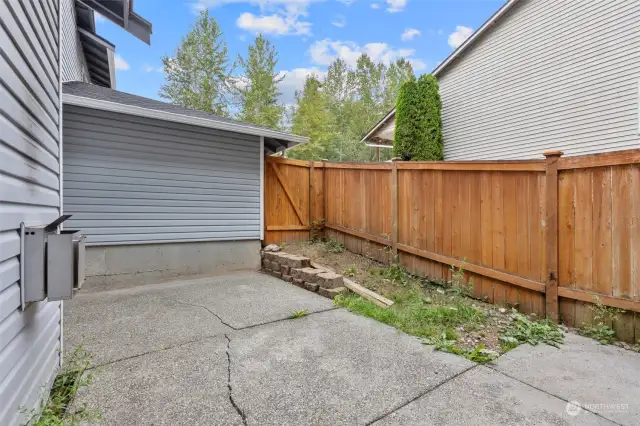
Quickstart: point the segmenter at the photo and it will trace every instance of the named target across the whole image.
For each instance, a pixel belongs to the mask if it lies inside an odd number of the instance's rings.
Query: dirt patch
[[[510,311],[467,296],[469,290],[462,281],[445,285],[438,284],[409,274],[402,268],[397,265],[388,266],[374,260],[347,251],[338,243],[331,241],[324,242],[305,242],[289,244],[284,248],[286,252],[302,255],[310,258],[315,262],[329,267],[364,286],[382,295],[395,301],[395,308],[398,312],[393,325],[410,333],[424,338],[437,345],[444,341],[461,352],[469,352],[479,347],[499,354],[509,349],[499,338],[512,321],[512,315]],[[446,315],[447,310],[466,311],[468,308],[472,315]],[[375,316],[375,312],[368,316]]]

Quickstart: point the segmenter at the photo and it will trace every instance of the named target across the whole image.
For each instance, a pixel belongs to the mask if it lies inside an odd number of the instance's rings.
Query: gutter
[[[309,141],[308,137],[277,131],[269,129],[250,126],[240,122],[234,123],[229,122],[190,116],[173,113],[124,104],[68,94],[63,94],[62,99],[64,104],[78,106],[100,110],[174,122],[215,129],[277,139],[297,144],[303,144]]]

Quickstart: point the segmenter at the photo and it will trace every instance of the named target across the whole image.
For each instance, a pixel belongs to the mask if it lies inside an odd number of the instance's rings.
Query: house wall
[[[438,76],[443,107],[442,111],[445,160],[540,158],[547,149],[560,149],[569,155],[637,148],[640,142],[639,127],[640,42],[640,1],[584,1],[522,0]]]
[[[61,47],[61,78],[63,82],[72,81],[80,81],[89,82],[89,76],[77,30],[75,7],[75,0],[60,0],[60,13],[61,35],[62,42]]]
[[[21,1],[0,2],[0,122],[0,230],[0,425],[21,424],[25,417],[19,410],[35,408],[55,374],[60,361],[58,352],[61,344],[61,304],[57,302],[41,302],[28,305],[25,311],[21,311],[20,282],[20,244],[19,229],[22,222],[32,225],[45,224],[57,218],[60,212],[60,151],[59,122],[60,118],[58,48],[58,1],[44,0],[39,2]]]
[[[104,265],[87,269],[87,276],[120,276],[116,281],[133,274],[132,279],[141,280],[140,272],[155,275],[200,273],[259,266],[260,214],[260,144],[259,137],[73,106],[64,106],[64,191],[65,213],[74,215],[66,224],[66,229],[81,229],[87,237],[87,244],[104,248],[90,248],[87,256],[99,259],[106,256]],[[253,258],[242,262],[229,262],[228,257],[232,247],[253,248]],[[238,243],[233,246],[228,241],[250,241],[249,246]],[[226,242],[216,246],[210,242]]]

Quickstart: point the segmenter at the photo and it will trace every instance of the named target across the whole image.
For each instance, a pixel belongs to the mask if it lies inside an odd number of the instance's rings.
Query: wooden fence
[[[309,239],[309,224],[324,220],[324,234],[341,242],[350,250],[387,263],[396,254],[400,263],[413,273],[435,279],[450,280],[450,266],[463,267],[477,295],[497,304],[513,306],[524,312],[559,318],[573,327],[591,321],[593,314],[587,303],[598,299],[606,305],[626,310],[612,326],[623,340],[640,339],[640,149],[579,157],[562,157],[557,153],[547,153],[546,160],[518,161],[460,162],[330,163],[268,158],[265,174],[265,241],[275,243]]]

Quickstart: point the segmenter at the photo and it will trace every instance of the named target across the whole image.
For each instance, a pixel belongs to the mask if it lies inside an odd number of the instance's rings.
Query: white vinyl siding
[[[63,82],[74,81],[78,81],[89,82],[89,76],[77,30],[75,7],[75,0],[61,0],[60,8],[61,36],[62,40],[61,51],[61,78]]]
[[[504,16],[438,76],[443,107],[442,111],[445,160],[540,158],[544,150],[559,149],[570,155],[638,148],[640,144],[638,116],[638,86],[640,78],[640,1],[583,1],[521,0]]]
[[[65,213],[74,215],[66,224],[67,229],[81,229],[91,245],[194,241],[255,240],[260,239],[260,138],[254,136],[74,106],[65,105],[64,120],[64,193]]]
[[[60,361],[59,355],[61,330],[61,306],[59,302],[43,302],[30,304],[24,312],[20,309],[20,248],[19,227],[22,222],[35,225],[48,223],[58,217],[60,212],[59,154],[60,150],[59,123],[58,4],[52,0],[36,1],[0,1],[0,165],[0,284],[0,425],[22,424],[26,416],[20,410],[30,410],[37,406],[56,372]]]

